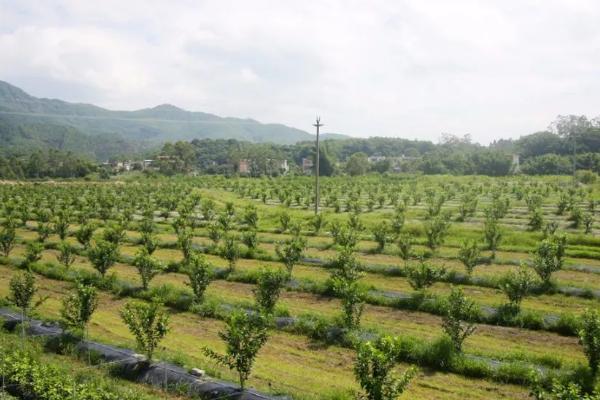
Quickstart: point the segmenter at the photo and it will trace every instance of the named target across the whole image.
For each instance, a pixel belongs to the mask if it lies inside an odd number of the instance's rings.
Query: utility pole
[[[320,127],[324,125],[320,123],[320,117],[317,115],[315,124],[312,125],[316,127],[316,149],[315,172],[315,215],[319,214],[320,193],[319,182],[319,174],[320,170],[319,169],[320,147],[319,137],[320,131]]]

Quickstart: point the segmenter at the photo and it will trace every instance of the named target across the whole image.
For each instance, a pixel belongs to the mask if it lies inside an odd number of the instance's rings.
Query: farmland
[[[0,296],[9,296],[10,280],[25,270],[32,270],[41,295],[48,298],[33,312],[37,318],[60,321],[63,302],[78,281],[98,288],[98,305],[86,333],[92,340],[133,349],[137,346],[119,312],[131,299],[144,303],[160,300],[169,315],[170,330],[158,347],[156,357],[189,368],[201,368],[214,377],[236,382],[237,373],[214,361],[204,349],[225,352],[225,345],[219,335],[234,310],[256,311],[255,291],[266,271],[288,272],[268,330],[268,340],[258,355],[247,385],[262,392],[287,395],[295,399],[350,399],[359,388],[353,373],[356,343],[391,336],[403,342],[397,371],[416,365],[420,368],[402,399],[528,399],[534,370],[547,385],[554,378],[566,379],[589,364],[578,337],[584,312],[598,309],[600,294],[600,184],[586,178],[574,185],[570,177],[528,177],[372,176],[322,179],[320,218],[314,216],[313,180],[307,177],[253,178],[198,177],[148,178],[134,175],[117,180],[3,184],[0,189],[4,257],[0,257]],[[461,296],[473,306],[458,319],[473,329],[459,349],[448,348],[445,326],[452,297]],[[210,266],[212,278],[201,301],[193,296],[186,267],[197,252]],[[115,258],[102,277],[90,254],[103,243],[115,244]],[[146,286],[140,277],[139,256],[142,251],[159,267]],[[527,276],[528,288],[518,300],[508,297],[507,284]],[[355,266],[355,281],[340,281],[343,259]],[[65,247],[73,250],[73,262],[64,262]],[[544,260],[551,251],[552,269]],[[342,290],[336,282],[348,283]]]

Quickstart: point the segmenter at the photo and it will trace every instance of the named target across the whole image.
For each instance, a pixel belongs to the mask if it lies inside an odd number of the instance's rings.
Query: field
[[[253,309],[256,284],[261,270],[286,268],[281,251],[296,238],[306,243],[297,262],[275,309],[276,323],[271,327],[266,345],[261,350],[247,385],[263,392],[286,395],[296,399],[350,399],[359,387],[353,375],[354,342],[387,335],[399,336],[407,344],[399,370],[417,364],[421,369],[401,399],[529,399],[530,371],[537,371],[546,378],[568,376],[588,363],[577,336],[580,315],[587,309],[598,309],[600,294],[600,219],[596,205],[600,199],[600,183],[573,183],[569,177],[510,177],[506,178],[430,176],[330,178],[322,179],[321,221],[314,220],[312,179],[304,177],[266,179],[206,177],[161,179],[133,176],[120,181],[88,182],[81,181],[5,184],[0,186],[2,224],[15,226],[16,243],[0,261],[0,297],[9,295],[9,280],[27,265],[35,274],[40,293],[49,297],[35,312],[41,319],[60,320],[62,301],[76,281],[84,278],[100,288],[99,305],[89,325],[90,339],[134,349],[136,343],[118,313],[132,297],[144,302],[159,295],[169,312],[171,330],[161,343],[157,357],[191,368],[204,368],[210,375],[236,382],[236,374],[205,356],[204,347],[224,352],[225,346],[218,334],[233,308]],[[351,248],[363,271],[358,283],[364,306],[359,326],[345,327],[342,315],[343,295],[332,286],[335,261],[344,247]],[[458,288],[476,305],[467,318],[476,329],[465,341],[461,353],[445,360],[438,350],[448,297]],[[183,232],[190,234],[191,248],[204,253],[216,273],[201,304],[193,304],[184,269]],[[87,256],[88,251],[77,237],[83,226],[94,226],[91,245],[122,229],[118,260],[101,280]],[[566,240],[562,265],[543,285],[534,269],[536,248],[543,242],[552,243],[563,235]],[[134,260],[143,243],[149,220],[157,247],[152,256],[166,267],[144,290]],[[525,270],[537,280],[518,310],[507,306],[508,299],[501,288],[507,273]],[[75,262],[67,268],[58,261],[62,236],[77,252]],[[472,274],[468,274],[461,258],[467,240],[477,248]],[[438,271],[430,285],[415,285],[418,267]],[[27,261],[29,244],[43,242],[40,258]],[[229,239],[239,254],[226,259]],[[490,244],[490,229],[500,238]]]

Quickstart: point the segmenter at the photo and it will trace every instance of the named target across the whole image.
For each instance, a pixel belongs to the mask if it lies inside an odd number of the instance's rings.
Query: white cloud
[[[57,0],[43,2],[0,0],[0,77],[38,95],[90,102],[108,107],[130,109],[168,102],[185,108],[224,115],[255,118],[267,122],[281,122],[309,131],[315,113],[321,114],[329,130],[363,136],[380,135],[438,139],[440,132],[470,133],[475,140],[486,142],[498,137],[514,137],[544,128],[559,112],[596,115],[600,97],[600,27],[600,4],[593,0],[508,1],[380,0],[366,2],[350,0],[296,1],[127,1],[107,0],[100,2]]]

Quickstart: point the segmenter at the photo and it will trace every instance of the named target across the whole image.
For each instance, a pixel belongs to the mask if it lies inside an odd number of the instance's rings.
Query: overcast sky
[[[114,109],[136,109],[168,102],[186,109],[286,124],[309,131],[316,113],[321,115],[327,130],[357,136],[393,136],[438,140],[442,132],[470,135],[483,144],[500,137],[516,137],[544,129],[559,114],[600,115],[600,0],[501,0],[495,1],[419,0],[341,1],[329,0],[149,1],[0,0],[0,78],[23,88],[32,95],[91,103]]]

